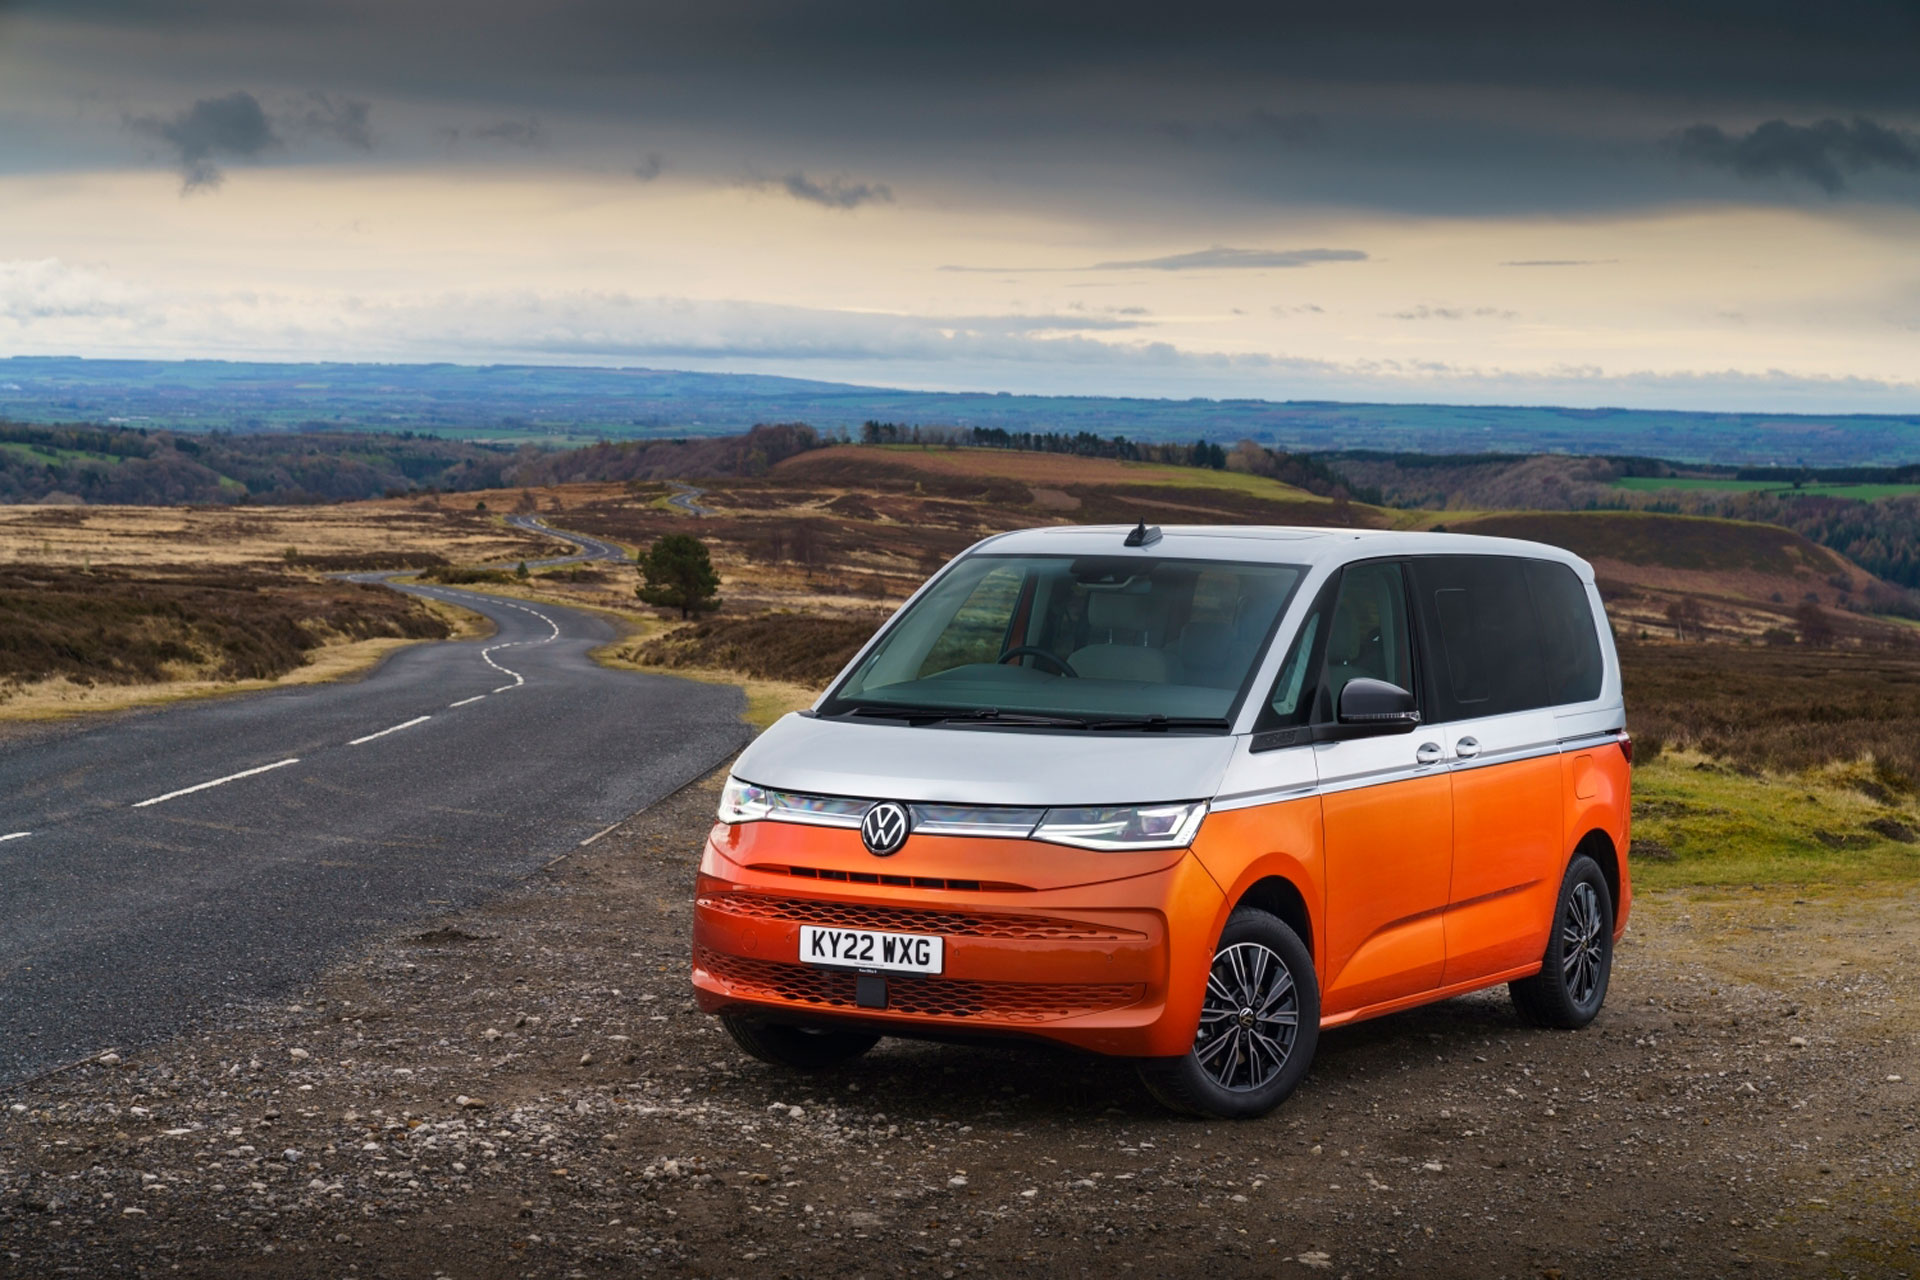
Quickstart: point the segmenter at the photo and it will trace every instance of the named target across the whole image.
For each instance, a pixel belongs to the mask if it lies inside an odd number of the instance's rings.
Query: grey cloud
[[[641,182],[651,182],[660,176],[664,168],[664,163],[660,154],[651,152],[646,155],[634,166],[633,174]]]
[[[127,126],[135,133],[164,143],[173,149],[183,178],[183,190],[218,186],[224,177],[216,161],[223,159],[255,159],[284,145],[258,101],[251,93],[237,91],[223,97],[202,99],[171,117],[144,116],[127,119]]]
[[[524,148],[542,147],[547,141],[547,132],[538,117],[528,116],[523,118],[509,118],[466,129],[463,135],[477,140]]]
[[[749,185],[770,189],[783,190],[795,199],[836,210],[852,210],[866,204],[892,203],[894,198],[891,190],[886,184],[850,181],[837,175],[818,182],[801,171],[794,170],[780,177],[750,180]]]
[[[1795,125],[1783,119],[1768,120],[1745,134],[1730,134],[1715,125],[1697,124],[1679,132],[1668,141],[1674,152],[1687,161],[1732,171],[1744,178],[1754,179],[1784,176],[1809,181],[1833,196],[1847,189],[1847,176],[1881,167],[1910,173],[1920,171],[1920,149],[1913,136],[1860,116],[1848,121],[1827,118],[1809,125]]]
[[[1216,247],[1208,249],[1148,259],[1106,261],[1094,264],[1093,270],[1152,270],[1171,271],[1237,269],[1293,269],[1321,263],[1365,261],[1369,256],[1363,251],[1344,249],[1263,250]]]
[[[1408,309],[1391,313],[1392,318],[1407,321],[1441,320],[1454,321],[1476,318],[1516,319],[1519,315],[1515,311],[1487,306],[1471,308],[1430,306],[1426,304],[1421,304]]]
[[[373,145],[370,116],[371,106],[366,100],[340,97],[317,92],[312,94],[294,111],[289,131],[308,137],[317,137],[336,141],[360,150],[370,150]]]

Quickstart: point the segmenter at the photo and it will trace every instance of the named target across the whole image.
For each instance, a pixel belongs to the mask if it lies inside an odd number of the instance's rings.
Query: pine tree
[[[645,582],[636,588],[636,594],[647,604],[665,608],[679,608],[682,618],[692,618],[696,612],[715,610],[720,603],[717,593],[720,582],[706,547],[699,539],[687,534],[668,534],[657,540],[639,561]]]

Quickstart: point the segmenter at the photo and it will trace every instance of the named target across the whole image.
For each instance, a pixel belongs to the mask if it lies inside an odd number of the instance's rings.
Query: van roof
[[[1474,554],[1501,555],[1554,560],[1570,565],[1585,582],[1593,579],[1593,570],[1585,560],[1563,549],[1539,542],[1465,534],[1292,526],[1216,525],[1160,526],[1161,538],[1146,547],[1128,547],[1123,545],[1132,525],[1061,526],[1016,530],[983,540],[973,550],[997,554],[1136,555],[1146,558],[1208,559],[1315,566],[1397,555]]]

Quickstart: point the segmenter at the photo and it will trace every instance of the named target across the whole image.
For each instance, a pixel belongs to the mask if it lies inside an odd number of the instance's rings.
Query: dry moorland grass
[[[296,552],[295,567],[321,572],[368,567],[410,567],[398,561],[430,554],[458,564],[554,555],[555,543],[526,534],[451,496],[441,499],[384,500],[303,507],[216,507],[24,506],[0,507],[0,563],[138,568],[191,564],[206,568],[288,564],[287,550]]]

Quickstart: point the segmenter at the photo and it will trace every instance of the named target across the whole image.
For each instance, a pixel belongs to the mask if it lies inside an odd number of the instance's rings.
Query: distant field
[[[1792,494],[1803,496],[1831,496],[1868,501],[1920,493],[1920,484],[1807,484],[1797,488],[1768,481],[1713,478],[1657,477],[1630,477],[1613,481],[1611,487],[1640,492],[1689,491]]]
[[[818,428],[858,430],[864,421],[1126,436],[1134,441],[1246,440],[1298,452],[1374,449],[1396,452],[1633,455],[1693,463],[1843,465],[1907,463],[1920,457],[1920,415],[1815,415],[1579,409],[1544,406],[1407,405],[1241,399],[1167,399],[924,392],[777,377],[630,368],[129,361],[18,356],[0,361],[0,416],[27,422],[107,422],[191,430],[285,430],[320,425],[336,430],[402,431],[501,441],[664,438],[734,434],[757,423],[808,422]]]

